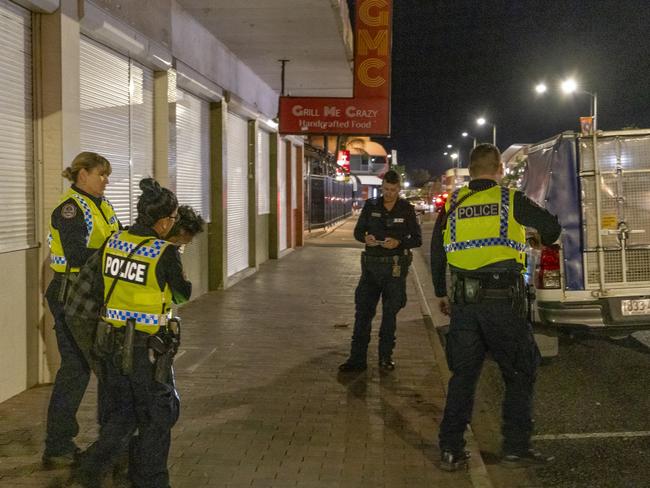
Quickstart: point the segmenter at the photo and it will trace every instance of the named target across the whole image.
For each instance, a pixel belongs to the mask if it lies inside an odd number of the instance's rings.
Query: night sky
[[[394,0],[393,76],[392,81],[392,135],[390,139],[375,139],[389,149],[397,149],[400,164],[406,164],[407,169],[425,168],[435,177],[451,166],[451,160],[442,155],[447,143],[456,145],[464,141],[460,134],[464,130],[476,135],[481,142],[491,142],[491,127],[477,128],[476,117],[483,115],[497,125],[497,144],[503,152],[512,143],[540,141],[563,131],[579,129],[578,116],[589,116],[591,97],[585,94],[566,96],[559,93],[558,82],[568,75],[574,75],[584,89],[598,92],[598,129],[614,130],[629,126],[650,129],[650,3],[640,0],[536,1]],[[549,90],[543,98],[535,95],[534,86],[540,80],[546,80]],[[471,142],[465,140],[462,157],[465,167]]]

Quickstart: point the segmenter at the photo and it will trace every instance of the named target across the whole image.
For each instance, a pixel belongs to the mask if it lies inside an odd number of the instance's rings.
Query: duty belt
[[[507,289],[518,284],[523,280],[523,276],[518,271],[484,272],[460,272],[452,271],[453,278],[461,281],[465,279],[475,279],[479,280],[483,289],[496,290],[500,290]]]
[[[410,264],[412,257],[411,253],[404,255],[382,256],[372,256],[368,255],[364,252],[362,252],[362,261],[368,263],[380,263],[393,264],[395,263],[394,258],[396,257],[400,258],[397,264]]]

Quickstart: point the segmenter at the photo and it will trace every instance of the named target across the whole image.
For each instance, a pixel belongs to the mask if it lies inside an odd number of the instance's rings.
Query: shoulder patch
[[[66,203],[61,209],[61,214],[63,218],[67,219],[71,219],[75,217],[77,212],[77,207],[75,204],[71,203]]]

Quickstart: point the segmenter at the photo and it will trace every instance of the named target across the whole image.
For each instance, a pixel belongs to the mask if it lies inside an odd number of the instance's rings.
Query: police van
[[[638,329],[650,328],[650,129],[600,132],[595,135],[583,136],[572,132],[564,133],[529,147],[528,154],[517,185],[527,196],[557,216],[563,229],[558,245],[530,251],[527,270],[532,322],[542,331],[551,332],[561,328],[578,328],[618,335]],[[547,355],[557,354],[557,337],[547,347]]]

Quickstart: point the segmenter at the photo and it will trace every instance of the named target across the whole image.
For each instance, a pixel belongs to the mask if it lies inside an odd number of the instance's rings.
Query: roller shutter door
[[[257,215],[264,215],[270,213],[270,180],[269,176],[270,168],[270,134],[263,130],[258,130],[257,137],[256,179],[257,181]]]
[[[153,71],[87,37],[82,37],[80,47],[80,141],[82,151],[92,151],[101,154],[111,162],[112,172],[105,196],[111,201],[122,224],[129,225],[134,221],[137,214],[137,200],[140,193],[139,180],[153,174]]]
[[[227,138],[227,275],[231,276],[249,267],[249,230],[248,213],[249,209],[248,192],[248,125],[246,120],[229,112],[228,117]]]
[[[287,189],[286,152],[286,142],[282,139],[279,144],[278,159],[278,209],[279,231],[279,250],[281,251],[287,249]]]
[[[0,179],[2,186],[0,193],[0,205],[4,212],[0,224],[0,252],[20,250],[35,246],[35,211],[32,116],[32,67],[31,44],[31,13],[4,0],[0,0],[0,70],[0,141]]]
[[[297,180],[297,148],[295,145],[291,145],[291,209],[297,209],[297,188],[296,184]],[[290,217],[293,218],[293,216]]]
[[[209,157],[210,159],[209,103],[185,91],[178,89],[176,120],[177,129],[176,138],[176,186],[179,203],[192,206],[206,221],[210,221],[210,200],[209,196],[210,184]]]
[[[153,71],[131,60],[130,65],[130,83],[132,88],[130,104],[131,144],[131,223],[135,220],[137,213],[137,202],[141,192],[139,185],[140,180],[146,177],[154,176],[153,157],[154,96],[153,91],[154,78]]]

